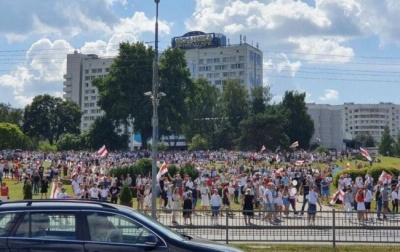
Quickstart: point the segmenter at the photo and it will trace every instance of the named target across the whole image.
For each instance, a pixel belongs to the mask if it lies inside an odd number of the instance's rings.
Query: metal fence
[[[213,225],[211,216],[211,212],[196,210],[196,214],[192,214],[192,225],[184,225],[182,214],[182,210],[176,212],[178,224],[172,224],[172,210],[167,211],[158,211],[158,218],[159,221],[177,231],[211,240],[229,243],[232,242],[311,242],[332,243],[334,247],[338,243],[400,243],[400,215],[397,213],[388,213],[386,219],[378,220],[376,212],[372,212],[367,215],[368,221],[359,222],[357,216],[357,212],[352,212],[351,214],[336,210],[317,212],[314,225],[309,225],[307,213],[303,215],[295,215],[292,213],[287,217],[278,214],[279,223],[271,223],[262,219],[267,212],[261,211],[254,211],[254,217],[251,221],[252,225],[246,225],[242,211],[231,211],[235,214],[230,216],[226,210],[222,211],[223,215],[218,217],[219,226]]]

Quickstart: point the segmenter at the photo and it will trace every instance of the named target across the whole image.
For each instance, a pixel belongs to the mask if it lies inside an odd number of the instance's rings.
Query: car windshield
[[[166,226],[150,217],[150,216],[134,211],[132,209],[123,207],[123,210],[129,212],[129,213],[134,215],[139,219],[145,223],[145,225],[149,227],[157,230],[172,239],[179,240],[185,240],[184,236]]]

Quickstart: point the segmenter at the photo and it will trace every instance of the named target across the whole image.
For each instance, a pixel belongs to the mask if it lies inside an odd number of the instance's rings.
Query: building
[[[262,86],[263,80],[263,54],[259,49],[248,44],[240,38],[240,44],[234,45],[230,45],[225,36],[218,33],[207,33],[196,31],[186,33],[180,37],[176,37],[172,38],[172,47],[178,47],[185,50],[185,56],[192,78],[197,79],[202,78],[207,80],[209,84],[214,85],[222,89],[223,80],[232,79],[238,79],[249,91],[256,86]]]
[[[64,86],[63,90],[64,92],[63,98],[73,101],[79,105],[83,113],[80,126],[81,132],[87,131],[96,118],[103,116],[104,112],[97,104],[99,97],[97,88],[92,85],[91,81],[96,78],[103,77],[108,74],[111,65],[113,61],[113,58],[101,58],[94,54],[81,54],[76,51],[72,54],[67,54],[67,69],[64,78],[65,80],[63,84]],[[131,127],[121,127],[120,133],[121,132],[129,131],[127,133],[134,131]],[[132,137],[129,144],[132,150],[134,141]]]
[[[353,140],[359,134],[363,134],[372,136],[376,144],[380,143],[382,134],[386,126],[388,126],[392,137],[394,138],[400,133],[400,106],[392,103],[366,104],[362,104],[346,103],[342,105],[337,105],[315,104],[307,104],[308,113],[314,121],[315,132],[310,143],[317,143],[316,139],[320,140],[321,145],[331,148],[344,148],[344,142]]]

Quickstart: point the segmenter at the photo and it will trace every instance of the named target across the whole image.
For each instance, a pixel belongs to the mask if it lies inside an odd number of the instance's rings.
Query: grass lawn
[[[252,244],[230,244],[245,251],[252,252],[262,252],[266,251],[271,252],[283,252],[287,251],[306,252],[318,252],[322,251],[329,252],[348,252],[373,252],[377,251],[382,252],[391,252],[398,251],[399,247],[394,245],[384,245],[380,246],[370,245],[340,245],[335,248],[331,245],[325,245],[311,244],[313,245],[305,244],[277,244],[256,243]]]

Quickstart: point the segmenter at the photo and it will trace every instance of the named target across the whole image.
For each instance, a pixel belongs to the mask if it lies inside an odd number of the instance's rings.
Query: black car
[[[149,217],[126,207],[105,203],[91,201],[69,200],[26,200],[22,201],[6,202],[0,203],[0,250],[12,252],[23,251],[35,252],[52,251],[84,252],[135,251],[171,251],[175,252],[184,251],[221,251],[228,252],[241,250],[206,240],[197,239],[186,235],[179,234]]]

